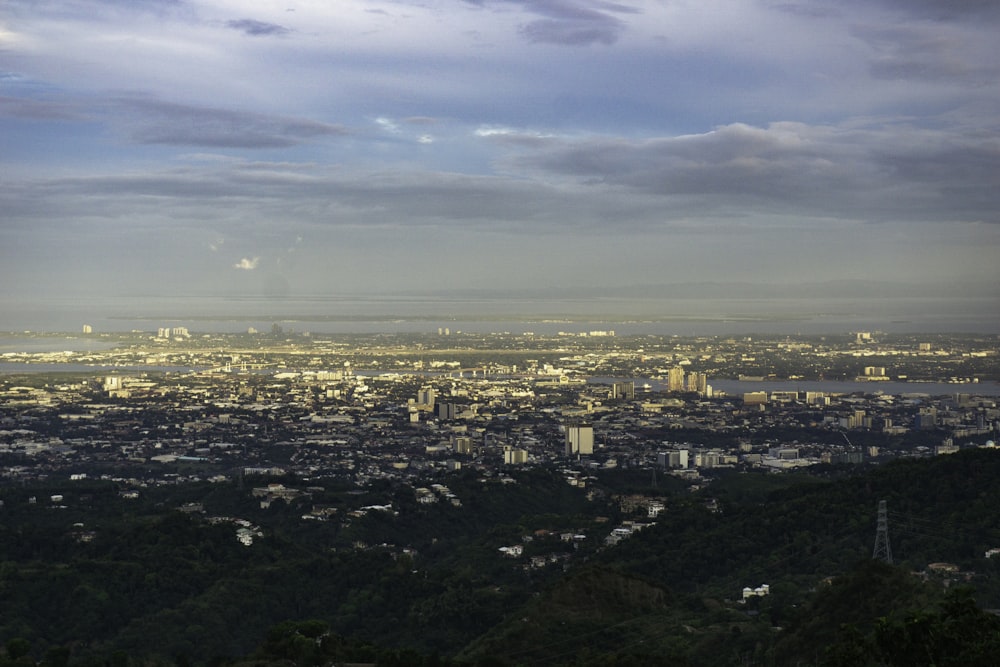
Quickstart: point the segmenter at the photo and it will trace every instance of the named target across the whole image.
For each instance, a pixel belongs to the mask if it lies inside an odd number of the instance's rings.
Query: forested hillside
[[[932,459],[896,463],[855,475],[845,469],[826,469],[826,477],[724,473],[696,493],[678,487],[647,489],[622,473],[596,476],[586,488],[569,485],[557,471],[521,471],[502,481],[460,471],[447,481],[456,502],[420,503],[409,485],[321,490],[262,508],[249,487],[227,483],[151,488],[130,499],[110,481],[0,489],[0,639],[9,645],[4,660],[62,665],[171,663],[190,664],[291,660],[297,664],[376,661],[380,664],[668,664],[673,665],[894,664],[889,646],[905,646],[912,623],[945,628],[936,637],[966,626],[978,638],[961,641],[988,650],[997,626],[980,608],[1000,608],[1000,565],[984,553],[1000,543],[1000,452],[976,450]],[[652,522],[615,499],[622,489],[657,494],[666,507],[653,524],[610,547],[603,542],[614,526],[631,519]],[[895,567],[870,564],[879,499],[889,504],[889,532]],[[742,590],[764,584],[770,594],[742,600]],[[257,532],[249,546],[235,539],[240,525]],[[514,544],[524,551],[514,558],[498,550]],[[316,508],[326,508],[329,520],[317,520]],[[849,662],[866,651],[873,662]],[[970,592],[945,596],[945,586]]]

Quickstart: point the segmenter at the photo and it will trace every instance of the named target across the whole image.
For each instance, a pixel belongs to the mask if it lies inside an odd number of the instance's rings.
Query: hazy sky
[[[0,11],[0,293],[305,293],[724,281],[771,282],[852,278],[939,283],[967,280],[1000,284],[1000,4],[992,0],[677,0],[437,0],[415,1],[3,0]]]

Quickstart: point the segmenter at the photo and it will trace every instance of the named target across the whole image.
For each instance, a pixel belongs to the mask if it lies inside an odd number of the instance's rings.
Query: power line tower
[[[885,500],[880,500],[878,508],[877,527],[875,543],[873,553],[872,560],[882,560],[891,565],[893,563],[890,543],[889,541],[887,519],[887,504]]]

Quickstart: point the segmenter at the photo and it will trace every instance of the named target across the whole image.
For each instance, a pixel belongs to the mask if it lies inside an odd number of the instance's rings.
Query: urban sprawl
[[[469,467],[497,476],[510,466],[560,465],[571,484],[585,485],[588,471],[600,468],[645,468],[704,484],[704,471],[722,467],[785,470],[819,464],[860,464],[893,458],[945,454],[966,446],[992,446],[1000,417],[994,390],[1000,369],[996,336],[904,336],[865,332],[823,337],[622,337],[609,330],[541,336],[530,334],[467,334],[441,329],[435,334],[342,336],[287,332],[275,324],[270,333],[196,334],[182,327],[162,328],[155,333],[95,334],[86,326],[83,338],[106,342],[108,350],[85,352],[6,352],[0,359],[0,448],[6,477],[25,479],[96,476],[117,479],[134,486],[259,474],[293,475],[316,484],[327,478],[349,479],[361,486],[376,478],[412,482],[429,499],[433,477]],[[921,389],[929,382],[954,384],[955,391],[936,395]],[[828,390],[788,390],[788,383],[819,384]],[[882,387],[902,381],[908,391],[888,393]],[[727,392],[712,386],[715,381],[747,389]]]

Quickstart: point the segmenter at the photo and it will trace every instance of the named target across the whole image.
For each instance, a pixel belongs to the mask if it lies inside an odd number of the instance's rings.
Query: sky
[[[233,294],[285,295],[485,289],[587,288],[710,282],[770,285],[849,280],[941,286],[998,294],[1000,267],[1000,4],[989,0],[675,0],[312,0],[5,0],[0,6],[0,294],[38,296]]]

